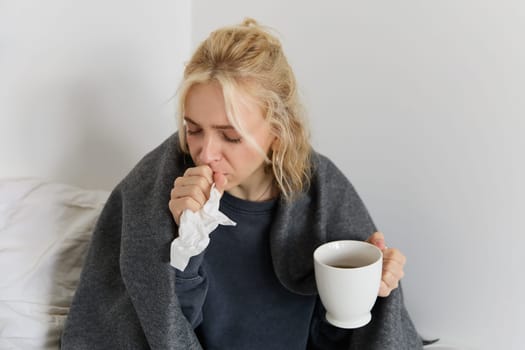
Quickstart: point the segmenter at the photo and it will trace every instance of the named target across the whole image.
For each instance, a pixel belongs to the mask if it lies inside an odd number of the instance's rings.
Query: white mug
[[[321,301],[326,310],[326,318],[329,323],[341,328],[357,328],[365,325],[371,321],[371,310],[377,298],[380,286],[382,270],[382,253],[380,249],[370,243],[350,240],[341,240],[326,243],[318,247],[314,252],[314,264],[316,284]]]

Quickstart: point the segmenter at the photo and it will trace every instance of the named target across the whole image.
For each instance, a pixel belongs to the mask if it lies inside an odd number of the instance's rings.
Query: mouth
[[[210,167],[214,175],[215,174],[220,174],[225,176],[229,175],[229,174],[223,171],[218,170],[213,168],[214,167]]]
[[[212,168],[213,173],[214,177],[216,175],[221,175],[225,177],[229,177],[230,174],[226,172],[222,171],[216,170]]]
[[[215,166],[209,165],[211,164],[199,163],[195,163],[196,166],[201,166],[205,165],[209,167],[212,171],[214,175],[217,174],[221,174],[225,176],[227,176],[230,174],[223,171],[222,171]]]

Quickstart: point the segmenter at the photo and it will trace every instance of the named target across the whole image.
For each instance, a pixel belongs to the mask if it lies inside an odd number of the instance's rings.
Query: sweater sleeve
[[[202,308],[204,304],[208,288],[207,279],[203,268],[202,267],[202,263],[205,252],[204,252],[196,256],[191,257],[187,267],[184,271],[176,270],[175,290],[179,300],[183,314],[191,324],[194,329],[198,327],[202,321]]]

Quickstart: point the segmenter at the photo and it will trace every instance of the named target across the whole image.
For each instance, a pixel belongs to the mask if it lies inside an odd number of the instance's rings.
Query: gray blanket
[[[175,289],[175,269],[169,265],[170,243],[177,234],[177,228],[168,209],[168,202],[173,182],[188,167],[193,165],[192,161],[180,151],[176,133],[143,158],[124,180],[114,189],[98,221],[62,338],[62,349],[202,349],[190,324],[182,313]],[[295,293],[311,295],[316,293],[312,256],[314,249],[324,242],[339,239],[355,239],[364,240],[376,230],[366,209],[352,186],[343,174],[325,157],[315,154],[314,159],[315,171],[310,189],[292,203],[279,202],[275,221],[270,232],[270,243],[275,272],[281,283]],[[374,307],[372,320],[367,326],[354,330],[342,330],[332,327],[322,320],[322,306],[318,307],[317,318],[312,319],[312,332],[320,332],[321,344],[312,344],[312,348],[341,349],[422,349],[422,343],[405,309],[401,288],[397,288],[388,298],[379,298]]]

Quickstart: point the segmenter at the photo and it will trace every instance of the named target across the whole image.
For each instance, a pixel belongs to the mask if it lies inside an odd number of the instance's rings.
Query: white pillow
[[[0,179],[0,349],[58,349],[59,339],[79,277],[91,235],[101,210],[110,192],[87,190],[63,184],[51,183],[36,179]]]

